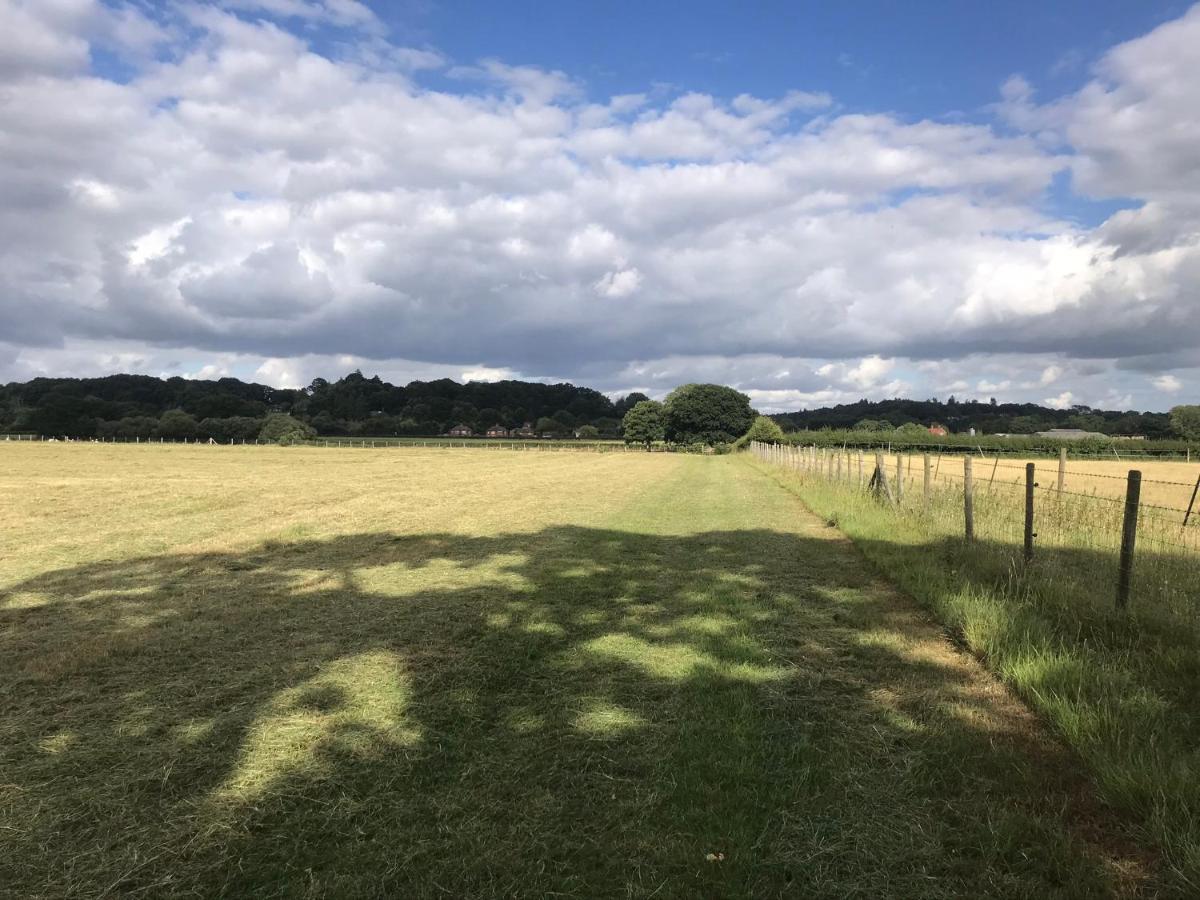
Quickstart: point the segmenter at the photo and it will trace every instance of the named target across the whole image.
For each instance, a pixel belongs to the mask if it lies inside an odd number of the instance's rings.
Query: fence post
[[[897,452],[896,457],[896,481],[895,494],[897,502],[901,502],[903,499],[904,483],[903,462],[903,455]]]
[[[1128,475],[1118,575],[1118,583],[1116,603],[1118,609],[1125,609],[1128,603],[1131,588],[1133,563],[1140,498],[1141,474],[1140,470],[1130,470]]]
[[[1059,499],[1061,499],[1064,488],[1065,482],[1067,455],[1067,447],[1061,447],[1059,453],[1058,470],[1057,493]]]
[[[930,455],[927,453],[923,455],[923,505],[928,508],[931,496],[931,466]]]
[[[862,449],[859,449],[858,454],[858,483],[861,490],[864,483],[864,453]]]
[[[1034,521],[1035,469],[1035,463],[1026,463],[1025,509],[1024,540],[1024,558],[1027,563],[1033,559]]]
[[[966,541],[974,541],[973,479],[972,459],[968,454],[964,459],[964,503],[965,535]]]
[[[896,501],[887,477],[883,452],[876,452],[875,457],[875,470],[868,484],[869,488],[878,496],[886,496],[890,504],[895,506]]]
[[[1197,496],[1197,492],[1200,491],[1200,476],[1198,476],[1196,484],[1194,487],[1183,522],[1183,527],[1186,528]]]

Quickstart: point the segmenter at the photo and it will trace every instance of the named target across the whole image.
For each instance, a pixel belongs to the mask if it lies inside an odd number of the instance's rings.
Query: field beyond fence
[[[1189,892],[1200,891],[1200,575],[1200,523],[1195,510],[1199,467],[1177,462],[1144,461],[1131,471],[1130,464],[1074,458],[1023,460],[975,455],[884,454],[851,449],[753,444],[752,455],[820,515],[846,532],[875,564],[933,610],[958,638],[1021,694],[1087,762],[1107,802],[1135,816],[1148,840],[1160,847]]]

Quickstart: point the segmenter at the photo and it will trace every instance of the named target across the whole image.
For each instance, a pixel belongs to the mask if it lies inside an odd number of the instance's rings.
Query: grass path
[[[1044,738],[1028,714],[864,564],[854,549],[757,469],[735,458],[437,451],[189,451],[74,448],[0,457],[0,488],[21,485],[0,522],[0,698],[0,895],[15,896],[769,897],[773,896],[1088,897],[1137,891],[1147,874],[1111,840],[1069,758]]]

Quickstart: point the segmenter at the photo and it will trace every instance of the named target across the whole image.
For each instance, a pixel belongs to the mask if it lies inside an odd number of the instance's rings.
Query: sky
[[[288,388],[358,369],[400,384],[416,378],[567,380],[618,395],[637,390],[655,397],[686,381],[736,385],[765,413],[896,396],[973,398],[1158,411],[1197,399],[1200,372],[1200,5],[1146,2],[862,2],[838,4],[751,2],[462,3],[433,0],[0,0],[0,381],[127,372],[209,379],[228,375]]]

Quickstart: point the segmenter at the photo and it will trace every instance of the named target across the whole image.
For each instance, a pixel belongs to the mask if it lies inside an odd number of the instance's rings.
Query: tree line
[[[212,439],[222,442],[260,439],[270,418],[270,439],[302,439],[308,436],[435,436],[462,424],[479,434],[497,424],[509,430],[528,425],[537,435],[624,438],[630,442],[729,445],[745,435],[757,416],[745,394],[721,385],[683,385],[658,403],[637,392],[613,400],[598,391],[574,385],[516,381],[458,383],[447,378],[398,386],[356,371],[332,382],[319,377],[302,389],[281,389],[231,378],[212,380],[123,375],[87,379],[43,378],[0,386],[0,432],[103,439]],[[1152,439],[1180,438],[1200,441],[1200,406],[1180,406],[1168,413],[1098,410],[1082,405],[1059,411],[1032,404],[962,401],[951,397],[944,402],[934,399],[869,401],[771,416],[785,430],[901,431],[927,435],[929,425],[940,424],[952,433],[1028,435],[1054,428],[1077,428],[1113,436],[1137,435]]]
[[[1114,436],[1140,436],[1149,439],[1161,439],[1189,437],[1179,430],[1178,414],[1173,418],[1170,413],[1102,410],[1083,405],[1076,405],[1060,410],[1029,403],[999,403],[993,399],[986,402],[973,400],[961,401],[952,396],[942,402],[935,398],[925,400],[895,399],[879,401],[860,400],[854,403],[772,416],[786,431],[827,429],[869,431],[893,430],[908,425],[926,427],[936,424],[944,426],[949,433],[968,433],[973,427],[978,434],[1001,434],[1028,435],[1053,429],[1072,428]]]
[[[0,386],[0,433],[25,433],[78,438],[251,440],[258,437],[270,414],[286,415],[322,436],[429,436],[443,434],[460,424],[480,433],[495,425],[516,429],[528,424],[540,435],[569,436],[580,430],[598,437],[619,437],[622,416],[646,395],[634,393],[614,401],[596,390],[572,385],[514,381],[460,383],[446,379],[397,386],[357,371],[335,381],[318,378],[302,389],[281,389],[231,378],[212,380],[123,375],[94,378],[42,378]]]

